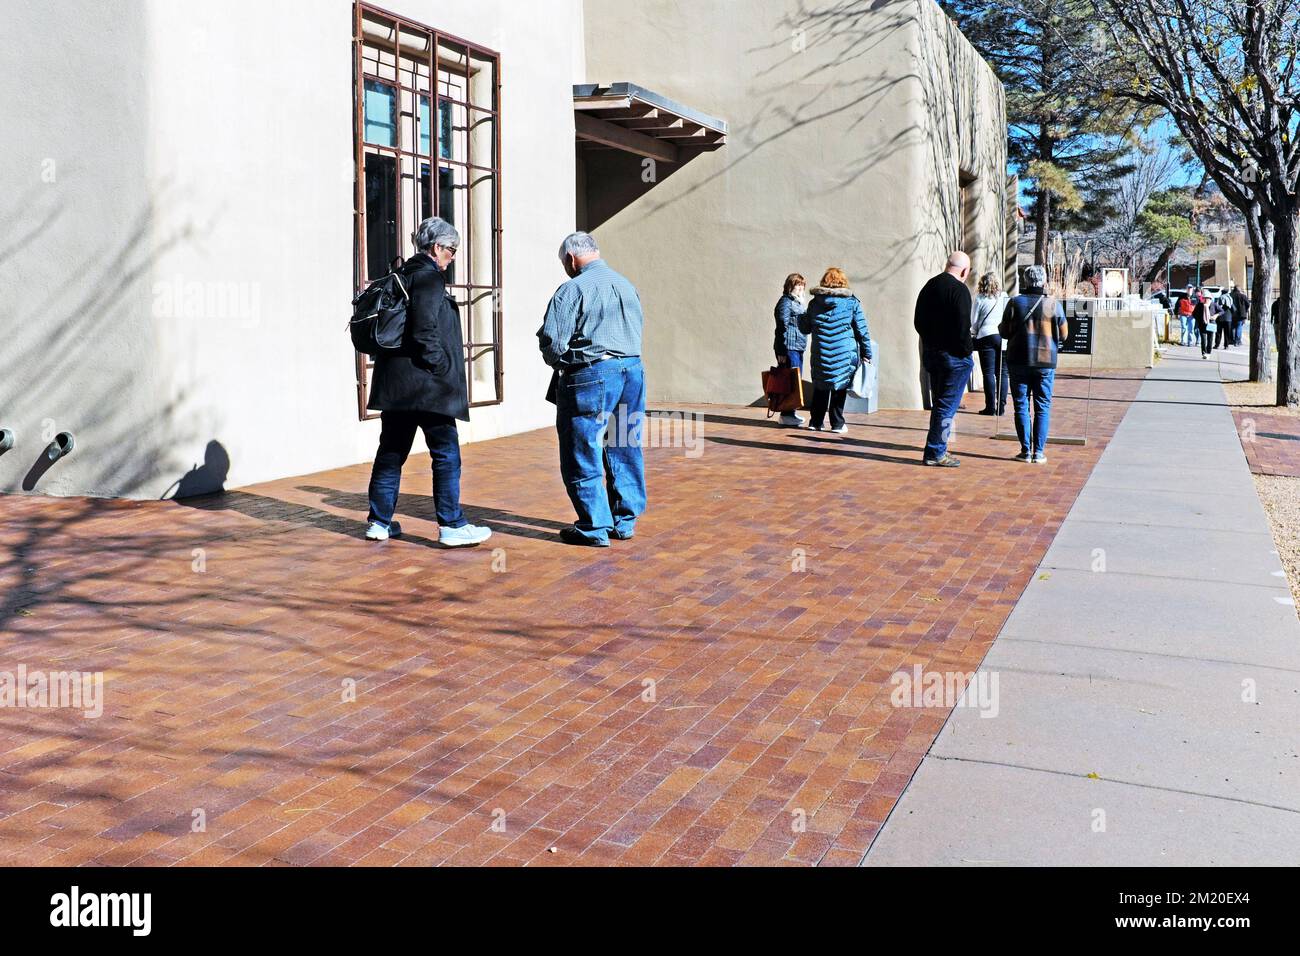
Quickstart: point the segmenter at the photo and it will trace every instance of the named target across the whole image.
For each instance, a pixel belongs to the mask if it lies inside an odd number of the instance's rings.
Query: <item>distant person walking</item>
[[[1194,315],[1200,336],[1201,352],[1203,359],[1208,359],[1214,347],[1214,337],[1216,329],[1216,306],[1213,298],[1207,296],[1202,288],[1197,293],[1197,301],[1195,306]]]
[[[973,345],[979,356],[986,406],[978,413],[982,415],[999,415],[1004,414],[1009,390],[1009,379],[1003,364],[1003,340],[997,331],[1008,299],[1002,291],[1000,281],[996,274],[989,272],[980,277],[973,309],[972,322]]]
[[[492,535],[489,528],[470,524],[464,516],[459,501],[461,466],[456,420],[469,420],[461,322],[455,303],[447,293],[445,273],[458,249],[460,235],[448,222],[436,217],[423,220],[412,237],[417,252],[398,269],[409,295],[401,355],[378,354],[375,361],[367,408],[381,411],[381,434],[369,486],[368,540],[382,541],[401,536],[400,523],[393,520],[403,466],[410,452],[417,428],[423,432],[431,457],[435,513],[439,527],[439,543],[447,548],[479,544]]]
[[[573,526],[560,529],[561,540],[577,546],[609,547],[609,538],[628,539],[634,537],[636,521],[647,505],[641,437],[646,392],[641,356],[643,321],[642,306],[635,286],[602,259],[594,237],[577,231],[564,239],[559,255],[569,280],[558,287],[549,303],[538,336],[543,360],[554,369],[561,476],[578,518]]]
[[[801,331],[813,336],[810,367],[811,378],[814,388],[809,427],[816,432],[822,430],[829,410],[831,431],[842,434],[848,430],[843,414],[849,384],[859,363],[873,358],[866,316],[843,271],[831,266],[823,275],[820,285],[812,290],[812,299],[799,321]]]
[[[775,328],[774,351],[778,365],[790,367],[801,373],[807,338],[800,328],[800,318],[804,312],[803,296],[807,281],[798,273],[791,273],[785,280],[783,292],[774,309]],[[796,411],[781,413],[779,420],[781,425],[798,428],[803,426],[804,420]]]
[[[1215,348],[1228,348],[1233,345],[1232,334],[1234,319],[1233,311],[1235,306],[1232,299],[1230,290],[1225,289],[1213,298],[1217,313],[1217,318],[1215,338]]]
[[[1193,346],[1196,342],[1194,314],[1197,298],[1195,289],[1192,285],[1188,285],[1183,296],[1179,297],[1177,305],[1177,313],[1180,320],[1180,343],[1184,346]]]
[[[1025,290],[1007,303],[1000,331],[1008,340],[1006,359],[1010,376],[1017,434],[1021,448],[1015,459],[1023,462],[1046,463],[1045,446],[1049,435],[1050,413],[1059,347],[1067,335],[1068,329],[1062,303],[1045,292],[1046,270],[1042,265],[1032,265],[1025,270]],[[1033,409],[1032,420],[1030,410],[1031,401]]]
[[[1233,344],[1240,347],[1243,343],[1245,326],[1249,320],[1250,308],[1250,303],[1248,298],[1242,290],[1234,284],[1231,294],[1234,303]]]
[[[973,341],[971,332],[972,298],[965,282],[970,270],[970,259],[965,253],[958,251],[950,255],[943,272],[929,280],[918,294],[914,315],[914,327],[920,336],[922,351],[922,363],[928,375],[931,388],[931,417],[923,459],[926,466],[959,467],[960,461],[948,452],[954,420],[973,367]]]

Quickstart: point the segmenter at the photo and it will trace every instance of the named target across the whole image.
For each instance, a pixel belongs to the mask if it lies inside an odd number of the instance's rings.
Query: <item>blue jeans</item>
[[[410,452],[417,428],[422,429],[430,453],[436,518],[440,527],[458,528],[468,523],[463,514],[459,499],[461,464],[456,419],[430,412],[404,411],[384,411],[381,415],[381,435],[369,485],[369,520],[389,526],[392,521],[398,497],[402,468]]]
[[[1184,346],[1191,346],[1198,343],[1199,336],[1196,330],[1196,324],[1191,315],[1179,315],[1181,326],[1181,344]]]
[[[1042,454],[1048,439],[1051,402],[1053,393],[1055,369],[1030,367],[1010,364],[1009,368],[1017,434],[1023,453]],[[1030,402],[1032,398],[1033,416],[1031,425]]]
[[[636,519],[647,507],[641,437],[645,411],[645,381],[640,357],[611,358],[560,376],[556,397],[561,474],[578,518],[574,527],[585,536],[597,541],[607,541],[611,532],[628,537],[633,531]]]
[[[953,421],[958,410],[974,364],[973,357],[958,358],[946,352],[927,349],[922,352],[922,363],[929,377],[931,392],[931,415],[924,455],[927,460],[940,460],[947,454],[947,446],[952,435]]]
[[[790,367],[801,369],[803,364],[803,352],[795,350],[787,350]]]

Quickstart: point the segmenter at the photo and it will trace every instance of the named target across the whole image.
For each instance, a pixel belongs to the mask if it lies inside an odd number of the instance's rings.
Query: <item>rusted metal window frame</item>
[[[463,168],[465,177],[465,222],[456,224],[462,236],[456,276],[468,281],[452,283],[449,288],[465,296],[461,303],[465,349],[466,379],[470,408],[501,404],[504,399],[502,280],[501,71],[500,53],[368,3],[354,3],[353,63],[354,67],[354,287],[359,290],[368,282],[365,157],[368,150],[395,157],[397,244],[399,253],[405,249],[407,227],[403,207],[403,157],[410,158],[414,179],[420,179],[420,162],[428,161],[430,204],[434,215],[441,215],[440,167]],[[472,283],[473,192],[475,171],[493,177],[491,224],[491,284]],[[374,80],[397,89],[397,124],[394,148],[365,142],[365,81]],[[362,19],[367,15],[394,24],[395,80],[366,73],[363,55],[366,43]],[[429,92],[403,85],[401,32],[425,35],[429,51]],[[463,159],[441,156],[441,104],[445,102],[464,108],[466,153]],[[470,102],[471,59],[492,63],[491,109]],[[369,377],[374,364],[365,354],[355,354],[359,420],[378,418],[378,413],[367,410]],[[492,121],[491,165],[478,164],[470,143],[472,130],[485,116]],[[474,341],[471,306],[485,296],[492,297],[491,342]],[[473,392],[475,362],[492,355],[494,397],[476,400]],[[444,68],[437,55],[443,44],[464,49],[465,69],[463,74]],[[429,154],[418,152],[420,98],[429,98]],[[439,79],[443,74],[463,80],[466,100],[441,95]],[[404,149],[406,126],[413,126],[416,142]],[[403,111],[402,93],[410,94],[414,116]],[[417,204],[410,227],[412,232],[421,215]]]

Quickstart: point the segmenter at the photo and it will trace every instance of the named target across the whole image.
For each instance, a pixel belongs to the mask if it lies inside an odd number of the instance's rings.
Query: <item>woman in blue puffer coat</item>
[[[860,361],[871,361],[873,357],[867,321],[858,299],[848,286],[848,280],[842,270],[832,267],[823,274],[820,286],[812,290],[812,300],[799,322],[802,331],[813,336],[810,369],[814,390],[809,428],[820,432],[828,409],[832,433],[845,433],[847,429],[843,414],[849,384]]]

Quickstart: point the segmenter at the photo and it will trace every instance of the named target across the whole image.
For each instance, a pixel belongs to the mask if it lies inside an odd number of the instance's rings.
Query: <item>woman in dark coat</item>
[[[774,309],[775,328],[774,351],[779,366],[787,365],[797,370],[802,370],[804,363],[803,358],[806,346],[806,336],[800,329],[799,320],[804,311],[802,296],[806,283],[804,277],[797,273],[791,273],[784,282],[783,292]],[[803,426],[804,420],[795,412],[786,412],[781,414],[779,421],[781,425],[798,428]]]
[[[1206,296],[1204,288],[1198,290],[1198,300],[1196,304],[1194,314],[1201,340],[1202,359],[1208,359],[1214,346],[1214,341],[1217,324],[1218,309],[1216,299]]]
[[[859,301],[849,287],[847,277],[840,269],[833,267],[826,271],[819,287],[812,289],[813,298],[799,322],[802,332],[813,335],[810,368],[814,390],[809,428],[822,431],[824,419],[829,409],[831,430],[837,434],[848,431],[843,415],[848,386],[860,361],[871,361],[873,356],[867,321]]]
[[[450,224],[437,217],[423,220],[412,238],[418,251],[398,270],[409,296],[401,354],[376,356],[367,408],[381,411],[381,435],[370,482],[368,539],[380,541],[401,535],[400,523],[393,521],[403,465],[409,455],[417,428],[423,431],[431,458],[435,511],[439,527],[439,544],[451,547],[479,544],[490,536],[490,529],[469,524],[460,508],[459,491],[461,464],[456,419],[469,421],[463,339],[458,311],[447,290],[445,273],[456,253],[460,236]]]

